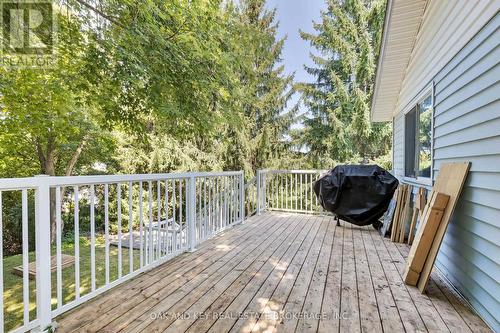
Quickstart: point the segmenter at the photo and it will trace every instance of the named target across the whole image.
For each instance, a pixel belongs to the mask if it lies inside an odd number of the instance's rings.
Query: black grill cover
[[[323,208],[344,220],[357,225],[362,226],[371,224],[377,221],[384,213],[387,209],[395,191],[398,185],[398,180],[387,171],[376,165],[339,165],[324,175],[314,183],[314,190]]]

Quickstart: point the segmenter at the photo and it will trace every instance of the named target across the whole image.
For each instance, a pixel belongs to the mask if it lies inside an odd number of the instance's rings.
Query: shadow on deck
[[[372,227],[359,227],[344,223],[338,228],[332,217],[275,213],[266,213],[251,218],[246,222],[204,243],[193,253],[186,253],[105,293],[56,319],[59,324],[58,332],[186,332],[251,332],[291,331],[350,332],[362,331],[375,332],[428,331],[450,332],[490,332],[484,322],[461,302],[437,275],[433,273],[426,295],[422,294],[414,287],[406,286],[401,279],[409,247],[384,240]]]

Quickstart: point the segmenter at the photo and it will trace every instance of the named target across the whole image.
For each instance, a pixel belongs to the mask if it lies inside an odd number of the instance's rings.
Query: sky
[[[299,34],[299,29],[310,33],[314,32],[313,27],[313,22],[320,22],[320,11],[326,8],[326,0],[267,0],[267,8],[277,8],[276,21],[279,21],[278,34],[279,38],[287,37],[282,56],[286,72],[291,73],[295,72],[295,82],[313,82],[314,78],[309,75],[304,69],[304,65],[313,65],[309,56],[311,49],[309,42],[302,40]],[[299,97],[297,93],[289,105],[295,105]],[[301,113],[307,111],[301,106]]]

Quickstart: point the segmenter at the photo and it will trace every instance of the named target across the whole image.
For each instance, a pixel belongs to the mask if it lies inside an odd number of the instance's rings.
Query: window
[[[427,95],[408,112],[405,116],[405,176],[416,178],[430,178],[432,165],[431,161],[432,119],[432,95]]]

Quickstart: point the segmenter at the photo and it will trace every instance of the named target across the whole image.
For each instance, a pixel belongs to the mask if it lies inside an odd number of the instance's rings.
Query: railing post
[[[39,322],[38,330],[42,332],[52,325],[51,306],[51,238],[50,203],[50,177],[45,175],[36,176],[38,184],[36,191],[35,214],[35,231],[36,253],[36,293],[37,315]]]
[[[240,201],[240,217],[241,223],[244,223],[246,217],[245,210],[245,182],[244,171],[241,172],[240,181],[240,193],[239,197]]]
[[[267,172],[262,172],[264,173],[261,173],[262,182],[261,187],[261,191],[263,192],[261,195],[262,204],[261,211],[263,210],[266,211],[267,209]]]
[[[256,177],[257,195],[256,202],[257,200],[257,215],[261,215],[261,170],[257,170]]]
[[[190,176],[188,183],[189,188],[188,189],[188,201],[187,205],[188,223],[188,245],[190,253],[196,250],[196,176]]]

